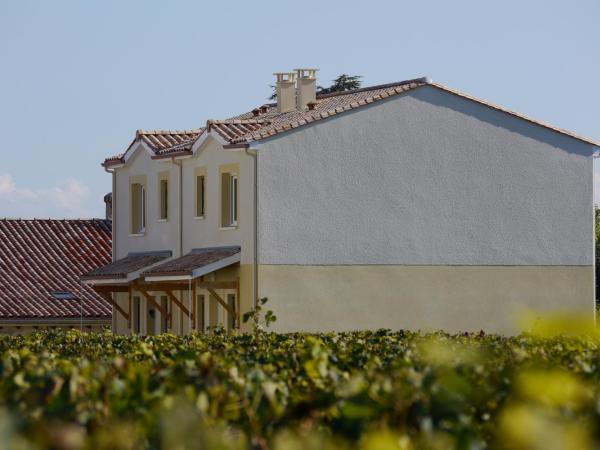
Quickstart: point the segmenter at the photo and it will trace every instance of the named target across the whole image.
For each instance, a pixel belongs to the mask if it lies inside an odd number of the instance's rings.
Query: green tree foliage
[[[386,450],[511,448],[515,450],[592,449],[600,446],[600,340],[596,337],[487,336],[482,333],[453,335],[386,331],[309,334],[275,334],[259,330],[250,334],[227,333],[220,329],[208,334],[141,336],[116,336],[109,332],[93,334],[55,331],[24,336],[0,336],[0,448],[73,450],[86,449],[269,449],[280,450],[343,449]]]
[[[340,74],[333,82],[331,86],[327,87],[323,87],[319,86],[317,89],[317,94],[327,94],[335,92],[339,92],[357,89],[361,87],[361,80],[362,76],[353,76],[345,74]]]

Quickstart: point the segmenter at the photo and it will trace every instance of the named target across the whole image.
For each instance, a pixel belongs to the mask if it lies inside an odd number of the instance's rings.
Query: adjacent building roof
[[[85,281],[102,280],[117,280],[121,279],[125,280],[131,274],[137,274],[143,270],[168,258],[172,255],[171,251],[163,251],[153,252],[147,252],[131,253],[127,256],[121,259],[104,265],[82,274],[80,278]]]
[[[215,132],[230,145],[246,145],[254,141],[265,139],[290,130],[398,95],[423,86],[431,86],[506,113],[596,146],[600,146],[598,142],[582,137],[563,129],[555,127],[447,87],[425,77],[386,84],[317,96],[316,101],[303,110],[296,110],[284,113],[278,113],[276,103],[267,104],[248,112],[223,120],[209,120],[204,128],[187,131],[171,131],[137,132],[133,143],[142,141],[151,147],[155,154],[153,158],[170,157],[181,154],[190,154],[193,143],[205,133]],[[109,166],[123,163],[125,153],[105,160],[104,165]]]
[[[181,257],[157,265],[141,274],[145,277],[155,277],[184,276],[194,278],[201,276],[235,263],[240,262],[240,254],[241,248],[238,246],[230,246],[228,247],[215,247],[194,249],[189,253]]]
[[[85,318],[110,319],[112,307],[89,287],[81,284],[79,279],[80,275],[96,267],[110,262],[112,250],[111,221],[98,219],[54,220],[44,220],[0,219],[0,320],[13,319],[48,319]]]

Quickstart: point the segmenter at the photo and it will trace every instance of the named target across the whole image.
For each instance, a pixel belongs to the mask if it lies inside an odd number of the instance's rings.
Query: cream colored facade
[[[593,178],[592,154],[598,150],[595,146],[475,102],[426,86],[412,92],[251,144],[250,148],[226,148],[216,133],[206,133],[193,145],[193,156],[156,160],[140,141],[128,153],[125,164],[113,170],[114,257],[119,260],[132,252],[171,250],[174,259],[198,248],[240,245],[241,262],[205,276],[205,281],[239,281],[239,290],[217,290],[222,299],[238,296],[240,315],[251,309],[256,297],[269,297],[268,307],[277,314],[276,331],[336,331],[380,328],[515,333],[522,312],[576,312],[594,321]],[[114,313],[113,328],[118,333],[188,332],[218,325],[231,327],[227,312],[194,279],[176,295],[187,309],[196,313],[195,322],[178,307],[173,307],[171,323],[165,328],[160,313],[138,292],[132,292],[134,309],[129,320]],[[236,226],[223,226],[221,173],[234,173],[240,183]],[[131,183],[143,183],[146,197],[144,233],[132,233]],[[160,180],[169,179],[168,218],[160,219]],[[196,176],[205,176],[205,214],[198,218]],[[129,312],[129,293],[115,294],[121,308]],[[164,292],[151,292],[157,302],[163,302]]]
[[[210,274],[204,278],[214,281],[231,281],[239,279],[240,287],[239,300],[242,313],[252,308],[253,214],[253,158],[243,151],[225,150],[222,143],[213,137],[209,137],[194,148],[194,157],[154,160],[141,142],[132,151],[127,163],[114,171],[113,224],[114,259],[120,259],[133,252],[158,251],[170,250],[174,259],[198,248],[237,245],[241,246],[241,263]],[[195,311],[197,317],[194,321],[176,305],[171,306],[172,321],[165,329],[161,313],[138,292],[133,291],[133,310],[129,321],[116,311],[113,315],[113,329],[119,333],[128,333],[137,330],[143,334],[154,334],[166,331],[181,334],[218,325],[228,328],[228,315],[226,310],[203,289],[195,287],[196,280],[188,283],[188,290],[177,291],[177,297],[190,312]],[[236,226],[223,227],[221,223],[221,174],[225,172],[236,173],[239,182],[238,219]],[[142,183],[145,188],[145,229],[143,233],[132,233],[131,183]],[[205,176],[205,215],[197,217],[196,176]],[[168,213],[166,219],[160,219],[161,203],[159,183],[168,178]],[[121,292],[114,295],[121,308],[129,313],[129,293]],[[217,293],[226,299],[232,295],[239,295],[234,289],[217,289]],[[165,292],[151,291],[158,303],[165,298]],[[200,318],[202,304],[204,304],[204,317]],[[137,316],[137,301],[140,309],[139,320]]]

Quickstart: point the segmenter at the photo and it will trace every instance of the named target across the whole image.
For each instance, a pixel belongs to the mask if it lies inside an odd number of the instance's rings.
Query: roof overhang
[[[172,251],[161,251],[157,252],[147,252],[131,253],[124,257],[98,269],[105,269],[105,273],[94,274],[93,271],[88,274],[81,275],[80,279],[85,285],[94,286],[127,285],[141,276],[141,273],[163,263],[172,256]],[[127,270],[128,263],[134,264],[131,270]],[[111,273],[111,267],[116,269]],[[134,262],[135,259],[140,261]]]
[[[177,265],[179,261],[183,261],[191,255],[205,253],[213,251],[217,252],[221,251],[228,252],[220,257],[218,253],[207,262],[197,262],[194,266],[184,270],[169,270],[167,266],[163,272],[160,266],[150,273],[143,274],[145,282],[157,282],[186,281],[195,279],[208,274],[237,263],[241,262],[241,251],[239,247],[216,247],[214,248],[196,249],[182,257],[174,259],[163,264],[166,266],[173,265]],[[234,251],[236,253],[230,254]]]

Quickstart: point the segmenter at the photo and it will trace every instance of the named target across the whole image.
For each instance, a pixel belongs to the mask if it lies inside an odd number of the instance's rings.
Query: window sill
[[[166,219],[158,219],[157,222],[168,222],[168,219],[164,218]]]
[[[133,233],[129,234],[129,237],[140,237],[145,236],[145,232],[141,232],[143,233]]]
[[[238,229],[238,227],[236,224],[235,226],[231,226],[221,227],[218,229],[221,231],[225,231]]]
[[[197,220],[204,220],[205,218],[205,216],[195,216],[194,219]]]

